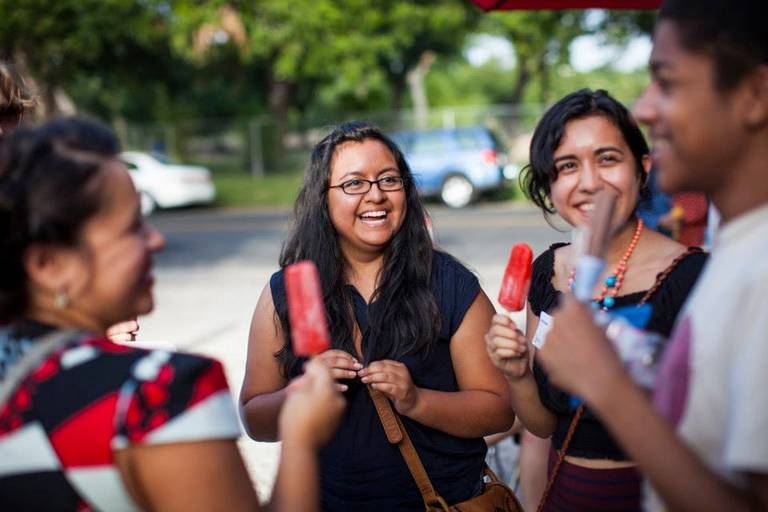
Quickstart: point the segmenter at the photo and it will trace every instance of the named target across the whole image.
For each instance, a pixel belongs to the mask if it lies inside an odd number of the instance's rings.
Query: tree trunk
[[[508,100],[512,105],[519,105],[522,101],[525,90],[531,79],[531,74],[529,69],[525,62],[521,59],[518,59],[519,65],[519,72]]]
[[[428,51],[422,54],[416,66],[408,72],[407,78],[414,111],[416,127],[423,130],[427,128],[428,120],[428,103],[426,91],[425,80],[427,74],[434,60],[434,54]]]
[[[293,88],[293,84],[286,80],[282,80],[273,76],[270,79],[270,88],[268,101],[271,117],[274,123],[274,129],[269,131],[265,154],[266,165],[271,168],[275,167],[283,156],[285,147],[284,140],[287,132],[288,116],[291,103],[291,93]]]
[[[391,99],[390,104],[392,111],[397,112],[402,108],[403,93],[405,88],[405,74],[390,74],[390,79],[389,79]]]

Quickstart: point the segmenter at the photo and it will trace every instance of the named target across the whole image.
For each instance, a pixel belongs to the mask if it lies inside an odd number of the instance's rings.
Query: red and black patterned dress
[[[101,337],[80,334],[75,336],[28,375],[0,411],[0,510],[101,510],[118,511],[139,510],[122,481],[114,460],[114,451],[132,445],[147,445],[219,439],[236,439],[240,433],[238,420],[221,365],[216,361],[197,356],[158,350],[145,350],[115,344]],[[6,372],[40,336],[53,331],[50,327],[32,323],[0,328],[0,380],[4,379]]]

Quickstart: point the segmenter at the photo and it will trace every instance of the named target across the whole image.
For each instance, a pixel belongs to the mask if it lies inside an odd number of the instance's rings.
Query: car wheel
[[[474,186],[464,175],[455,174],[447,177],[443,183],[440,192],[440,196],[443,203],[452,208],[461,208],[466,206],[472,201],[474,194]]]
[[[144,191],[140,191],[140,201],[141,211],[142,215],[147,216],[151,214],[157,207],[157,203],[152,197],[151,195]]]

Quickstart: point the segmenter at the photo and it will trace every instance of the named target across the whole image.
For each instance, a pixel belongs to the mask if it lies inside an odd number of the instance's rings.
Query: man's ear
[[[645,174],[646,179],[652,167],[652,160],[650,156],[651,155],[643,155],[641,159],[642,167]]]
[[[758,129],[763,128],[768,125],[768,65],[760,65],[746,76],[742,85],[744,89],[744,117],[746,126],[750,129]]]

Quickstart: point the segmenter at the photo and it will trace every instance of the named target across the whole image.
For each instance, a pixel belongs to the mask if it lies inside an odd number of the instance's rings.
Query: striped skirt
[[[563,461],[556,480],[551,489],[543,512],[566,512],[609,511],[636,512],[641,510],[642,488],[642,477],[636,468],[604,469],[593,469],[577,466]],[[551,473],[557,460],[557,453],[550,449],[548,472]]]

